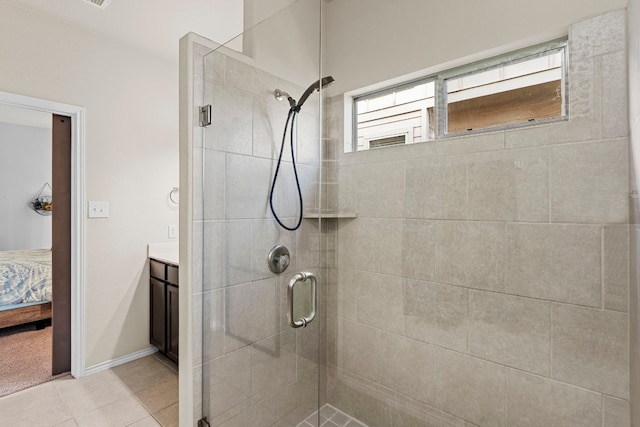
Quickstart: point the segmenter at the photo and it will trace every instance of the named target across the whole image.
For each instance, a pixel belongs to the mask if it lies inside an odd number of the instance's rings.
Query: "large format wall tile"
[[[403,216],[405,199],[405,167],[404,162],[395,162],[387,165],[382,169],[379,165],[359,165],[356,169],[356,178],[358,187],[357,192],[357,213],[361,216],[365,217],[388,218],[399,218]]]
[[[498,223],[468,222],[455,222],[438,222],[436,226],[436,281],[444,283],[489,290],[504,290],[504,269],[505,225]]]
[[[268,203],[273,167],[271,160],[231,154],[227,154],[225,187],[226,219],[247,219],[270,218],[272,214],[269,210]]]
[[[473,220],[498,221],[515,221],[544,222],[548,221],[548,166],[547,151],[543,149],[534,149],[530,150],[519,150],[471,156],[470,158],[468,184],[468,219]]]
[[[212,105],[212,117],[216,117],[216,125],[205,128],[205,145],[207,149],[250,155],[252,151],[252,127],[253,105],[253,96],[247,92],[215,83],[206,83],[205,102]]]
[[[601,229],[597,226],[574,225],[526,224],[507,224],[507,256],[506,289],[508,293],[551,300],[599,307],[601,300]]]
[[[194,302],[198,303],[203,305],[197,311],[202,315],[200,319],[202,323],[201,338],[196,341],[201,342],[201,357],[205,363],[224,354],[224,333],[225,329],[224,308],[224,290],[217,290],[203,294],[200,298],[194,298]]]
[[[631,427],[630,412],[630,405],[629,401],[615,398],[606,395],[603,397],[604,401],[604,427]]]
[[[401,278],[370,273],[361,272],[355,276],[357,280],[356,289],[357,321],[363,324],[400,334],[404,334],[403,301],[403,293],[404,284]]]
[[[552,370],[553,378],[621,398],[629,398],[629,356],[628,315],[623,313],[559,304],[554,304],[552,310],[553,321],[552,340]]]
[[[267,96],[254,98],[253,108],[252,135],[252,155],[256,157],[262,157],[272,159],[277,159],[279,155],[283,134],[287,116],[287,110],[286,106],[279,103],[275,100],[271,92]],[[291,161],[289,146],[286,142],[282,159],[285,161]]]
[[[447,348],[463,352],[467,350],[467,299],[468,290],[461,287],[409,280],[405,288],[404,305],[405,324],[406,336]]]
[[[225,289],[225,353],[254,343],[275,334],[278,329],[278,317],[276,301],[277,290],[276,279],[272,278],[247,284],[234,286]]]
[[[466,219],[467,193],[467,165],[462,162],[446,162],[421,159],[417,161],[411,161],[407,163],[406,180],[406,190],[405,217],[420,219]]]
[[[291,228],[296,225],[299,218],[300,206],[299,195],[294,171],[291,162],[282,162],[278,175],[273,202],[278,216],[284,224]],[[320,184],[319,183],[319,168],[298,163],[296,167],[297,174],[303,201],[303,213],[318,212]]]
[[[251,388],[251,392],[254,398],[259,398],[277,391],[296,380],[296,364],[297,360],[296,351],[296,330],[290,329],[289,330],[259,341],[252,345],[251,359],[251,377],[252,381]]]
[[[381,367],[383,362],[381,358],[382,349],[379,345],[381,341],[380,337],[381,331],[355,322],[338,320],[338,339],[339,344],[337,358],[339,367],[373,381],[380,381],[381,377]]]
[[[225,211],[223,200],[219,195],[224,195],[225,181],[225,153],[218,151],[204,150],[204,157],[205,167],[203,172],[202,165],[194,166],[200,169],[196,172],[199,176],[194,178],[194,186],[202,190],[203,200],[197,200],[202,203],[196,207],[194,204],[194,215],[196,212],[205,220],[217,220],[224,219]]]
[[[550,303],[532,299],[481,291],[469,290],[469,353],[478,357],[543,375],[549,375],[550,337]]]
[[[552,147],[550,156],[551,192],[551,222],[588,223],[628,223],[628,139],[613,140],[585,143]]]
[[[308,108],[311,107],[311,98],[305,103],[303,112],[296,116],[297,130],[297,135],[295,139],[296,147],[295,157],[298,163],[310,165],[319,166],[321,158],[321,143],[318,118],[317,113],[310,113]]]
[[[228,56],[218,52],[211,52],[204,57],[204,79],[207,80],[219,83],[224,84],[226,77],[226,65]],[[195,74],[202,70],[197,68],[196,67]]]
[[[335,307],[333,307],[336,315],[341,318],[356,321],[357,303],[357,291],[362,275],[366,273],[356,270],[343,268],[339,270],[337,283],[334,290],[336,298],[333,302],[335,303]]]
[[[506,368],[503,366],[446,350],[439,349],[436,355],[436,370],[435,379],[436,401],[437,407],[480,426],[504,426],[506,415]]]
[[[617,10],[573,24],[570,31],[570,50],[573,60],[614,52],[625,49],[626,45],[625,39],[626,31],[626,14],[624,10]]]
[[[218,288],[247,282],[251,280],[252,224],[250,220],[240,220],[238,221],[217,221],[204,223],[205,242],[204,249],[204,266],[203,277],[205,290]]]
[[[628,312],[629,280],[629,226],[624,225],[620,226],[604,226],[603,279],[604,308],[624,312]]]
[[[382,273],[420,280],[433,280],[435,273],[435,227],[433,221],[409,220],[382,220],[382,225],[380,233],[380,248],[381,252],[379,270]]]
[[[568,65],[570,78],[568,82],[569,90],[569,106],[570,122],[576,123],[576,120],[584,121],[589,120],[594,124],[586,127],[592,132],[591,137],[584,137],[561,141],[568,142],[595,140],[600,139],[601,135],[600,117],[601,113],[601,80],[596,58],[591,57],[570,61]],[[573,129],[574,133],[582,134],[574,129]]]
[[[602,423],[602,396],[596,393],[548,379],[518,371],[509,369],[507,373],[507,396],[508,401],[507,412],[508,416],[507,425],[521,427],[530,426],[549,427],[547,426],[562,427],[578,426],[583,427],[600,427]]]
[[[602,81],[602,126],[603,138],[622,137],[629,135],[629,110],[627,101],[628,97],[627,57],[626,52],[623,50],[611,54],[603,55],[600,62]]]
[[[341,267],[352,268],[374,272],[378,270],[378,265],[379,255],[378,250],[380,226],[381,223],[379,219],[358,218],[344,221],[339,229],[338,256],[337,264]]]
[[[404,262],[403,255],[405,240],[405,221],[401,219],[384,219],[380,221],[379,240],[382,244],[383,255],[380,259],[380,263],[378,271],[384,274],[399,276],[403,276],[403,264]],[[424,252],[421,250],[414,254],[420,256]]]
[[[346,166],[340,165],[337,171],[338,179],[337,189],[334,189],[335,194],[333,196],[335,200],[336,208],[336,212],[349,212],[354,213],[357,209],[357,184],[355,180],[355,167],[351,166]]]
[[[226,63],[226,81],[227,85],[237,89],[250,92],[256,95],[262,95],[267,94],[273,96],[272,94],[276,87],[277,81],[276,77],[272,74],[231,57],[228,57]]]
[[[393,370],[381,369],[381,383],[391,389],[412,397],[417,400],[428,404],[435,400],[435,358],[436,351],[434,347],[425,343],[394,334],[382,332],[380,336],[380,347],[382,351],[381,358],[385,361],[394,360],[398,369]]]

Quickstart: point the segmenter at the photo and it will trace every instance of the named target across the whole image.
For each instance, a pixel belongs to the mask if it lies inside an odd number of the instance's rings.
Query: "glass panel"
[[[287,287],[291,278],[300,271],[311,272],[318,278],[318,291],[323,285],[320,266],[320,224],[318,219],[300,219],[300,214],[318,212],[321,193],[320,99],[312,84],[319,80],[320,1],[300,0],[242,33],[243,55],[222,46],[204,57],[203,101],[212,106],[212,125],[204,129],[202,183],[203,288],[202,299],[202,414],[212,426],[245,426],[296,425],[311,417],[318,417],[320,368],[318,355],[320,331],[324,317],[319,315],[306,327],[291,328],[287,318],[289,305]],[[279,243],[289,249],[288,267],[282,274],[271,273],[267,261],[270,250]],[[296,313],[308,314],[311,287],[305,282],[295,289],[293,305]],[[292,229],[300,221],[298,230],[284,229],[274,219],[272,208],[284,225]],[[305,101],[303,95],[311,84],[311,92]],[[289,97],[298,108],[292,112]],[[295,180],[299,183],[302,207]],[[283,138],[286,123],[289,131]]]
[[[447,133],[455,133],[562,117],[564,113],[563,92],[563,51],[556,51],[553,53],[528,59],[514,63],[493,68],[489,70],[446,80],[447,104]]]

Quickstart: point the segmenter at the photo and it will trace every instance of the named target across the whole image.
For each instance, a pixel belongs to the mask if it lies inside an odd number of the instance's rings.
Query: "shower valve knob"
[[[276,263],[278,263],[282,269],[286,269],[288,267],[290,260],[288,255],[283,255],[278,259],[277,258]]]
[[[270,251],[268,255],[268,264],[270,271],[276,274],[280,274],[285,271],[288,267],[290,263],[290,254],[287,248],[283,245],[275,245]]]

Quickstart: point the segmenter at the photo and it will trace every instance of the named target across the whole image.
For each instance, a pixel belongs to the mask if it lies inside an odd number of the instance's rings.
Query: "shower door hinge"
[[[212,109],[211,105],[206,105],[201,107],[200,108],[200,115],[199,119],[201,128],[202,127],[206,127],[212,124]]]
[[[210,427],[210,425],[205,416],[204,418],[203,418],[199,420],[198,421],[198,427]]]

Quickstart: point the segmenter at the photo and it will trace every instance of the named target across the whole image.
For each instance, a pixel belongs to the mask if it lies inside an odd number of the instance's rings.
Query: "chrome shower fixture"
[[[279,101],[281,101],[287,99],[289,103],[291,108],[295,107],[296,105],[296,101],[287,93],[279,89],[275,89],[274,94],[275,98]]]
[[[275,98],[279,101],[286,99],[288,100],[290,107],[295,113],[299,112],[302,106],[313,92],[318,91],[322,88],[323,89],[335,81],[332,76],[325,76],[317,81],[310,85],[301,96],[299,102],[294,99],[287,93],[279,89],[275,89],[274,94]]]
[[[281,101],[285,99],[290,97],[289,94],[279,89],[275,89],[274,93],[275,97],[278,101]]]
[[[294,150],[295,121],[296,117],[300,112],[302,106],[312,93],[319,91],[335,81],[332,76],[327,76],[318,80],[309,86],[301,96],[298,102],[287,93],[277,89],[274,91],[275,99],[280,100],[288,99],[290,107],[285,124],[279,155],[271,186],[271,190],[269,196],[269,203],[271,211],[277,223],[283,228],[290,231],[295,231],[300,227],[303,217],[303,201],[302,192],[297,171]],[[273,202],[273,198],[277,179],[281,164],[286,138],[288,130],[290,133],[290,140],[291,164],[293,169],[298,196],[299,204],[299,212],[297,224],[291,227],[284,224],[276,213]]]

